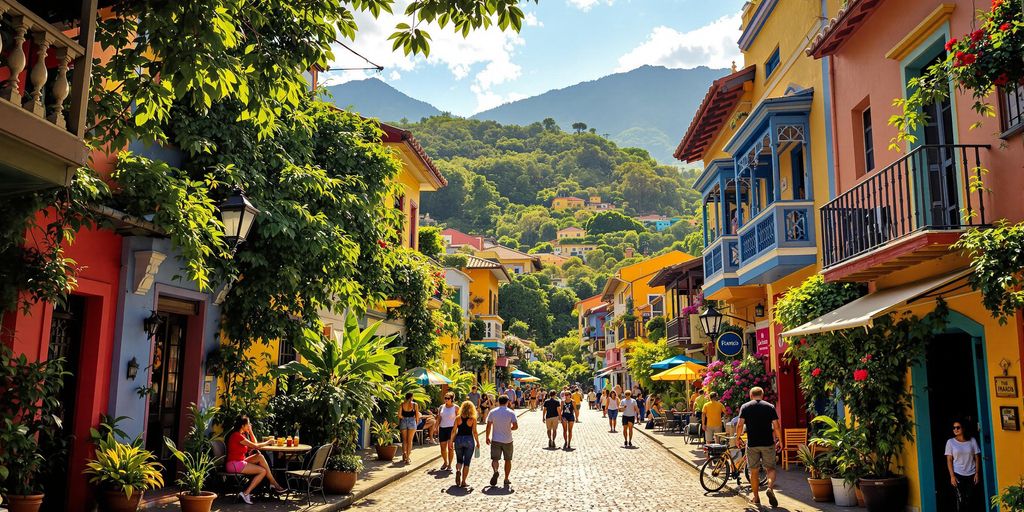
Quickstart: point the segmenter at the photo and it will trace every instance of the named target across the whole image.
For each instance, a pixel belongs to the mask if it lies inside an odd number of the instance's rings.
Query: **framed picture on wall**
[[[1017,398],[1018,396],[1017,378],[1014,376],[998,376],[994,378],[995,380],[995,393],[997,397],[1006,398]]]
[[[1002,430],[1013,431],[1020,431],[1019,408],[1015,406],[1000,406],[999,410],[1000,412],[1000,421]]]

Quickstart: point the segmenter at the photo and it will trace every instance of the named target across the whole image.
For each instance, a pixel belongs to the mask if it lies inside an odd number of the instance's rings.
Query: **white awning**
[[[962,270],[957,272],[905,284],[868,294],[800,326],[782,333],[784,337],[800,336],[871,325],[873,319],[885,314],[899,306],[970,274],[971,270]]]

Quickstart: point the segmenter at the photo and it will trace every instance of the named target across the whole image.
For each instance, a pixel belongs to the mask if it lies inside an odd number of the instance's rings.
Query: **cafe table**
[[[288,464],[294,461],[299,461],[301,466],[302,456],[307,453],[312,449],[312,445],[300,444],[293,446],[279,446],[274,444],[267,446],[261,447],[260,450],[270,454],[272,460],[268,462],[275,474],[275,478],[279,477],[283,478],[286,471],[294,468],[289,467]],[[279,482],[284,486],[284,482],[279,479]]]

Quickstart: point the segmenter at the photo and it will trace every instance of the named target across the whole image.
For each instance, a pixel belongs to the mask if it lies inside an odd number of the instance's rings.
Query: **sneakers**
[[[241,500],[245,503],[249,505],[252,505],[251,495],[243,492],[240,492],[238,495]]]
[[[773,490],[774,489],[769,488],[765,491],[772,509],[778,507],[778,501]]]
[[[490,480],[490,485],[494,487],[497,483],[499,475],[499,471],[494,471]]]
[[[506,488],[510,487],[511,483],[510,480],[505,479],[503,483],[504,487]]]

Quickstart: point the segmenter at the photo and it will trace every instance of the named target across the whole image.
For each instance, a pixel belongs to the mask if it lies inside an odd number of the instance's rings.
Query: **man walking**
[[[473,404],[475,408],[479,409],[481,396],[478,390],[478,386],[474,384],[471,388],[471,392],[467,395],[467,399]]]
[[[512,409],[516,407],[515,403],[516,399],[516,391],[513,386],[509,386],[509,387],[505,389],[505,395],[508,400],[508,407]]]
[[[547,399],[542,403],[542,417],[546,427],[548,439],[548,448],[555,448],[556,444],[557,432],[561,414],[560,406],[560,402],[556,397],[556,393],[553,389],[548,395]]]
[[[499,460],[504,458],[504,486],[508,487],[510,483],[509,477],[512,465],[513,449],[512,431],[519,429],[515,413],[507,407],[509,402],[508,396],[503,395],[498,398],[498,406],[488,414],[486,422],[485,439],[490,448],[493,472],[490,482],[490,486],[496,486],[499,473]]]
[[[750,480],[753,496],[752,502],[759,507],[759,474],[762,467],[767,470],[767,485],[766,494],[770,503],[773,508],[779,506],[773,490],[775,479],[776,453],[781,449],[782,438],[778,416],[775,407],[770,403],[763,401],[764,392],[761,387],[752,387],[749,394],[751,400],[741,406],[736,434],[738,447],[743,448],[742,433],[747,432],[746,452],[747,460],[750,470]]]
[[[701,420],[704,431],[706,444],[710,444],[715,442],[715,433],[724,432],[724,426],[723,420],[724,410],[724,406],[718,399],[718,393],[713,391],[709,393],[709,401],[703,407],[701,411]]]
[[[639,413],[639,408],[635,399],[633,399],[631,391],[627,390],[623,399],[619,404],[619,409],[622,415],[622,421],[624,440],[624,447],[633,447],[632,443],[633,431],[637,417]]]

